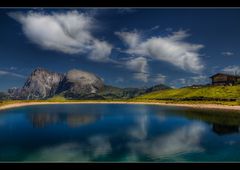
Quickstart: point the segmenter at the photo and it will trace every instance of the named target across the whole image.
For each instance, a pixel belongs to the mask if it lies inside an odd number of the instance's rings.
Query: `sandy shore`
[[[97,102],[93,101],[82,101],[80,102],[36,102],[20,103],[16,103],[8,104],[1,106],[0,105],[0,110],[2,110],[19,107],[35,105],[40,105],[59,104],[143,104],[152,105],[169,106],[188,107],[192,108],[201,109],[212,109],[231,110],[239,110],[240,112],[240,106],[232,106],[213,104],[180,104],[166,103],[148,102],[130,102],[114,101],[110,102],[106,101],[107,102],[101,101]]]

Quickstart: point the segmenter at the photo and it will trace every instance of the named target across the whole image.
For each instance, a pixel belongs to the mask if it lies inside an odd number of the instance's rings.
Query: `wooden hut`
[[[210,77],[212,80],[212,85],[233,85],[238,83],[239,81],[240,83],[240,76],[233,75],[222,73],[218,73]]]

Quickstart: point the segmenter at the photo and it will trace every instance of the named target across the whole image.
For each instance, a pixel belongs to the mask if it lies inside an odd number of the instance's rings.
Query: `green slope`
[[[110,86],[105,85],[105,87],[97,93],[97,94],[101,96],[105,99],[127,99],[135,97],[145,93],[145,89],[131,88],[121,88]]]
[[[237,86],[212,86],[195,88],[191,87],[187,87],[178,89],[172,89],[160,91],[158,91],[146,94],[136,97],[136,99],[140,99],[159,100],[224,100],[230,100],[234,101],[236,100],[240,100],[240,85],[235,85]]]

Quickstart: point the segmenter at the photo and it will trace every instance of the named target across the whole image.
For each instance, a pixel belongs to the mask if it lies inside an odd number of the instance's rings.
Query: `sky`
[[[22,87],[27,78],[35,68],[40,67],[61,73],[65,73],[72,69],[79,69],[94,73],[103,79],[106,84],[121,87],[149,87],[158,84],[164,84],[176,88],[196,84],[205,84],[210,82],[209,76],[219,72],[225,72],[231,74],[240,74],[240,9],[219,9],[163,8],[114,8],[110,9],[102,8],[25,8],[8,9],[0,8],[0,15],[0,91],[5,91],[10,88],[15,87]]]

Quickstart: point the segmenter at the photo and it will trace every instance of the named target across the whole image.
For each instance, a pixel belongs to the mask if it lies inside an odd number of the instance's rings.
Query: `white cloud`
[[[103,41],[95,40],[94,43],[93,48],[89,56],[90,59],[97,61],[104,62],[106,61],[110,61],[109,55],[111,54],[112,47],[113,46],[108,43]]]
[[[228,52],[222,52],[221,54],[225,56],[231,56],[235,54],[232,52],[226,51]]]
[[[149,57],[158,60],[164,61],[170,63],[175,66],[184,70],[188,70],[195,73],[200,72],[204,67],[200,58],[199,50],[204,46],[200,44],[191,44],[183,40],[190,35],[184,31],[173,32],[171,35],[164,37],[159,36],[157,37],[153,37],[142,41],[142,36],[136,31],[133,32],[119,32],[115,33],[130,47],[125,51],[131,55],[144,56]]]
[[[115,32],[116,35],[120,37],[119,38],[131,48],[135,48],[140,42],[140,33],[136,31],[132,31],[134,32]]]
[[[10,16],[22,24],[22,28],[25,35],[34,43],[45,49],[58,51],[64,53],[71,54],[90,53],[90,58],[96,61],[100,61],[102,59],[106,60],[106,58],[110,55],[112,47],[107,42],[98,40],[93,36],[91,32],[95,27],[96,24],[94,19],[89,15],[75,11],[71,11],[63,13],[55,13],[47,14],[38,12],[18,13],[10,13],[9,16]],[[103,51],[100,52],[99,48],[103,48]]]
[[[147,59],[143,57],[138,57],[136,58],[129,59],[127,62],[126,60],[125,64],[126,68],[135,72],[134,74],[134,78],[141,81],[146,82],[148,81],[148,66]]]
[[[160,82],[161,84],[165,83],[166,79],[166,76],[161,74],[156,74],[158,75],[154,76],[153,81],[154,82],[159,84]]]
[[[146,72],[147,72],[148,69],[147,62],[146,58],[142,57],[137,57],[139,58],[134,58],[127,61],[126,66],[130,69],[135,71]]]
[[[228,66],[221,70],[224,72],[230,74],[236,75],[240,75],[240,66],[232,65],[233,66]]]
[[[15,73],[7,71],[1,70],[0,71],[0,76],[5,75],[16,77],[21,78],[26,78],[26,77],[20,74]]]

